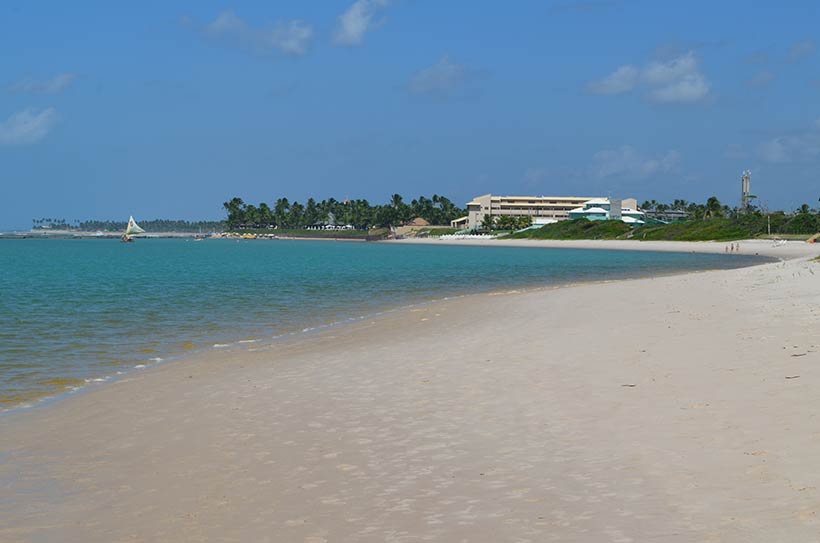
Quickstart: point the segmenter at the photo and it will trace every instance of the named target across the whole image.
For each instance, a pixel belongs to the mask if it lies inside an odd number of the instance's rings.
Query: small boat
[[[129,243],[134,241],[134,235],[146,232],[137,224],[132,216],[130,216],[126,230],[121,239],[122,243],[123,242]]]

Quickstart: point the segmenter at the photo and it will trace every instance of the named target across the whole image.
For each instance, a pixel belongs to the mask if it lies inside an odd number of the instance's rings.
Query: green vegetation
[[[32,219],[32,228],[36,230],[39,229],[52,229],[67,230],[77,228],[79,221],[75,220],[70,223],[63,218],[42,218],[38,219]]]
[[[377,231],[372,234],[370,232],[362,230],[326,230],[292,229],[251,228],[250,228],[246,229],[230,230],[229,233],[264,235],[274,235],[279,237],[318,238],[341,239],[365,239],[372,235],[379,235]]]
[[[423,237],[440,236],[444,235],[453,234],[459,230],[455,228],[445,227],[435,228],[437,227],[423,227],[417,232],[416,237]]]
[[[176,220],[156,219],[158,220],[138,221],[139,225],[147,232],[166,232],[207,233],[224,231],[226,227],[226,223],[222,221],[194,221]],[[122,232],[126,229],[127,221],[111,221],[90,220],[79,222],[76,228],[82,231]]]
[[[766,232],[765,218],[762,224],[756,218],[751,216],[738,219],[720,217],[706,220],[698,219],[663,225],[649,225],[636,229],[634,238],[644,240],[707,241],[705,240],[725,241],[754,238]]]
[[[619,221],[591,221],[584,219],[565,221],[510,235],[509,238],[550,239],[622,239],[688,241],[727,241],[771,236],[786,239],[805,239],[820,231],[820,210],[812,209],[806,203],[791,213],[780,211],[766,214],[754,206],[742,210],[722,205],[716,197],[710,197],[704,205],[677,200],[672,204],[663,204],[653,201],[644,202],[642,208],[647,212],[648,224],[633,229]],[[690,219],[666,224],[651,221],[653,214],[662,214],[671,212],[687,213]]]
[[[790,215],[781,212],[765,215],[759,212],[744,214],[737,214],[709,219],[695,219],[683,222],[660,225],[647,225],[635,230],[634,238],[643,240],[716,241],[726,241],[769,236],[769,230],[772,236],[785,237],[807,236],[817,232],[820,227],[820,217],[811,213],[797,213]]]
[[[512,231],[527,228],[532,225],[532,218],[528,216],[511,216],[507,215],[493,216],[485,213],[481,224],[481,228],[486,231],[497,230],[510,230]]]
[[[591,221],[582,217],[582,219],[568,220],[546,225],[537,229],[533,229],[511,234],[504,239],[542,239],[563,240],[598,239],[615,239],[623,237],[632,230],[628,225],[619,220],[603,221]]]
[[[317,202],[311,197],[304,205],[296,201],[291,202],[286,198],[278,198],[272,207],[263,202],[258,205],[247,204],[240,198],[236,197],[222,204],[227,213],[227,224],[231,230],[275,227],[279,229],[302,229],[313,226],[338,225],[351,225],[358,230],[366,230],[372,227],[398,226],[420,216],[432,224],[449,224],[451,220],[464,215],[464,210],[458,208],[446,197],[435,195],[430,198],[422,196],[406,204],[400,194],[394,194],[386,205],[372,205],[366,200],[346,200],[341,202],[331,198]]]
[[[731,214],[732,210],[727,206],[722,205],[715,196],[708,198],[706,204],[700,204],[680,199],[676,199],[671,203],[667,204],[652,200],[644,201],[640,207],[649,217],[656,216],[663,216],[670,212],[677,212],[682,214],[689,219],[703,219],[717,217]]]

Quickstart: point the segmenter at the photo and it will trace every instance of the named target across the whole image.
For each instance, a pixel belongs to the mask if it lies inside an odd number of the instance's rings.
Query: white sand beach
[[[806,257],[820,253],[820,244],[811,244],[801,241],[778,241],[761,239],[726,242],[701,241],[697,242],[675,241],[601,240],[544,240],[522,239],[450,239],[428,238],[407,238],[396,240],[391,240],[386,243],[482,246],[494,246],[544,248],[625,250],[636,251],[671,252],[683,252],[713,254],[740,254],[765,256],[782,259]],[[736,249],[730,251],[730,245],[736,245]]]
[[[741,242],[741,253],[780,256],[791,260],[735,270],[462,297],[411,308],[267,345],[223,349],[154,368],[56,403],[0,417],[0,542],[45,541],[496,542],[805,542],[820,541],[820,262],[808,261],[820,246]],[[725,244],[655,244],[631,242],[644,248],[724,251]],[[539,246],[615,247],[616,242],[534,242]]]

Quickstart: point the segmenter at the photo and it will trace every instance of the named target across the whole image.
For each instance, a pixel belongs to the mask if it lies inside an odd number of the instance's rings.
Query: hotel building
[[[569,219],[576,219],[585,218],[589,220],[620,220],[628,224],[635,226],[645,224],[645,213],[637,209],[637,204],[635,199],[615,199],[603,198],[590,200],[584,203],[582,207],[569,211]]]
[[[506,215],[519,217],[523,216],[532,218],[534,224],[544,224],[569,219],[569,212],[583,207],[586,203],[593,200],[602,200],[601,198],[587,197],[529,196],[499,196],[488,194],[474,198],[467,205],[467,216],[459,221],[459,225],[469,229],[479,228],[486,214],[494,217]],[[636,210],[637,202],[633,199],[624,199],[621,204]]]

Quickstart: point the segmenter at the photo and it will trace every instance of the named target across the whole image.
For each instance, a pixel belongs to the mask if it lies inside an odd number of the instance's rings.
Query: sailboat
[[[143,233],[145,232],[134,220],[133,216],[130,216],[126,230],[121,239],[122,242],[133,242],[134,240],[133,235]]]

